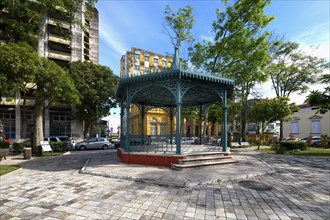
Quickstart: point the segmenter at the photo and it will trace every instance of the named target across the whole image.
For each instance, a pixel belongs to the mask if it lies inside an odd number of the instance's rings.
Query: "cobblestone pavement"
[[[252,152],[236,153],[240,155],[255,160],[261,159],[275,172],[244,179],[211,182],[186,188],[169,186],[161,186],[117,178],[106,178],[99,176],[85,175],[78,172],[90,157],[98,158],[101,154],[110,154],[114,150],[96,151],[74,152],[70,154],[58,157],[40,158],[20,163],[23,168],[0,177],[0,219],[133,219],[330,219],[330,187],[330,157],[303,157],[263,154]],[[226,167],[213,167],[215,171]],[[104,164],[93,164],[102,168]],[[207,172],[203,169],[199,169],[200,173]],[[10,159],[5,162],[1,162],[0,164],[9,163]]]

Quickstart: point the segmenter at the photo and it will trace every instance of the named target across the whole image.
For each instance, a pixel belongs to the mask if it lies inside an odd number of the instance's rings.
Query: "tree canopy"
[[[304,93],[308,91],[309,85],[317,82],[318,77],[326,67],[326,63],[325,59],[321,59],[315,56],[309,55],[299,50],[299,44],[292,42],[277,42],[272,45],[271,55],[272,59],[267,68],[267,72],[269,73],[272,84],[276,94],[279,97],[289,97],[293,93]]]
[[[324,114],[330,111],[330,74],[323,74],[319,79],[322,84],[327,85],[328,85],[325,89],[324,91],[314,90],[310,92],[305,101],[307,103],[311,105],[312,106],[317,106],[318,110],[317,112],[319,112],[322,114]]]
[[[172,11],[171,7],[168,4],[165,9],[165,22],[163,25],[163,32],[170,37],[171,43],[172,43],[174,47],[180,48],[181,43],[184,41],[190,42],[193,40],[191,32],[191,30],[193,26],[194,21],[194,17],[192,15],[192,7],[188,6],[184,8],[180,8],[176,13]]]
[[[115,91],[117,83],[118,77],[113,74],[112,70],[107,67],[99,65],[89,62],[84,62],[79,61],[70,63],[70,68],[69,73],[72,78],[77,89],[79,91],[81,103],[76,106],[77,111],[76,118],[80,120],[84,120],[86,123],[86,137],[93,126],[95,126],[100,118],[107,115],[112,107],[116,107],[117,104],[115,100]]]

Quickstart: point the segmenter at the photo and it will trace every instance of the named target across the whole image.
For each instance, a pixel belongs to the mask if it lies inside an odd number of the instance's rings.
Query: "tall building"
[[[73,25],[67,22],[61,12],[57,13],[51,14],[46,17],[46,33],[44,37],[44,55],[47,59],[52,60],[62,67],[67,67],[71,61],[90,61],[98,64],[98,41],[99,37],[98,28],[98,13],[97,9],[88,5],[82,4],[77,6],[78,10],[74,18],[82,24],[84,24],[84,29],[79,25]],[[17,141],[24,139],[29,139],[33,130],[34,118],[34,98],[31,94],[26,97],[25,111],[22,108],[24,99],[19,93],[16,99],[11,102],[0,103],[0,119],[3,124],[3,128],[6,136],[11,139]],[[83,138],[83,123],[76,120],[72,120],[72,114],[74,110],[71,106],[57,104],[51,106],[44,111],[44,136],[61,135],[72,136],[78,139]],[[85,12],[89,12],[87,17]]]
[[[170,68],[172,61],[171,57],[132,47],[131,51],[127,51],[125,55],[123,55],[120,61],[120,77],[129,77],[150,74],[156,74],[159,72]],[[169,135],[171,130],[169,113],[160,108],[151,108],[146,114],[143,123],[144,123],[143,127],[144,131],[141,131],[142,125],[141,112],[138,106],[132,104],[130,108],[130,134],[135,135],[141,135],[142,133],[146,135]],[[199,124],[198,120],[181,118],[181,122],[182,136],[199,136]],[[176,119],[174,116],[172,127],[172,132],[175,133],[176,125]],[[186,68],[187,63],[181,60],[180,65],[182,68]],[[218,134],[218,128],[214,128],[213,134]],[[208,126],[207,133],[211,133],[211,126]]]

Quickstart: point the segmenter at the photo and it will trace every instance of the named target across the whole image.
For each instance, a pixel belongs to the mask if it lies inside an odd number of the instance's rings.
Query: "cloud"
[[[326,22],[315,26],[311,28],[306,29],[295,37],[292,39],[300,44],[300,49],[305,52],[321,58],[325,58],[330,61],[330,48],[329,46],[330,42],[330,38],[329,34],[330,30],[329,28],[330,26],[329,22]]]
[[[127,47],[120,39],[121,39],[120,34],[115,32],[115,30],[109,27],[108,26],[106,30],[104,27],[100,27],[100,36],[101,38],[107,46],[111,48],[116,54],[120,56],[126,53]]]

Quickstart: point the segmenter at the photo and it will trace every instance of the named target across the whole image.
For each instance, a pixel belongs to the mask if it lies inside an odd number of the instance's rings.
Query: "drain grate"
[[[239,184],[240,186],[251,189],[259,191],[268,191],[272,190],[272,186],[259,182],[255,181],[240,181]]]

